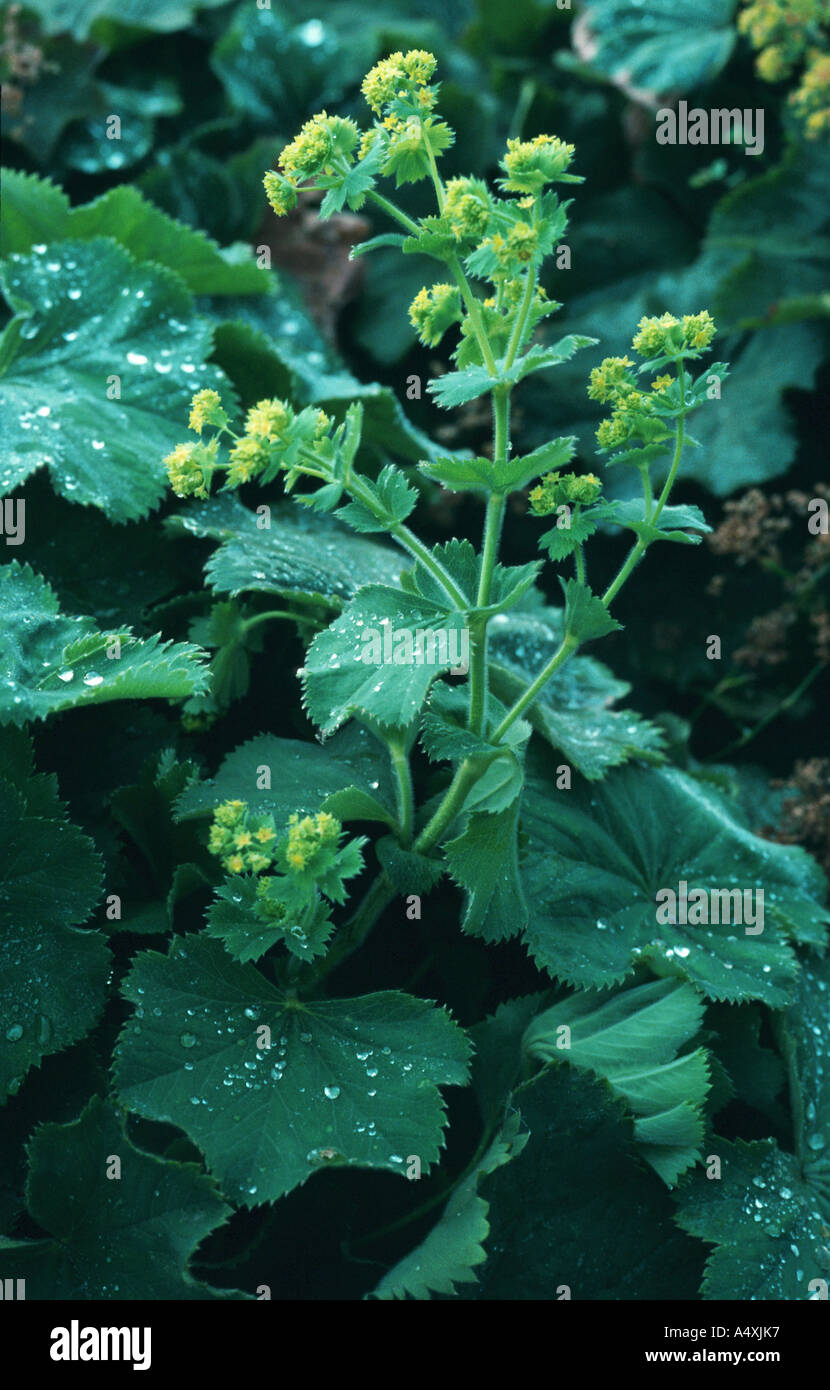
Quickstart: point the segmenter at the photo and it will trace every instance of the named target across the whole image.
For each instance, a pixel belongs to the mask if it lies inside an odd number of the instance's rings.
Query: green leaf
[[[318,903],[319,910],[310,924],[288,921],[279,923],[266,921],[256,910],[257,898],[257,878],[252,876],[234,876],[217,890],[215,901],[208,910],[206,934],[222,942],[228,953],[241,963],[256,960],[276,944],[281,943],[300,960],[309,961],[324,953],[333,928],[324,904]]]
[[[594,594],[587,586],[572,579],[564,580],[560,578],[560,582],[565,598],[565,630],[567,634],[576,638],[582,643],[596,639],[621,628],[621,624],[613,618],[600,598]]]
[[[552,782],[531,779],[525,793],[521,823],[531,843],[522,869],[526,892],[535,912],[525,934],[528,947],[542,969],[581,987],[609,986],[625,978],[639,959],[650,963],[662,974],[688,979],[710,999],[736,1001],[755,997],[777,1008],[789,1000],[797,967],[786,936],[800,936],[811,923],[824,921],[822,875],[805,852],[758,838],[728,815],[721,798],[679,770],[666,768],[645,770],[633,766],[610,773],[598,786],[580,783],[569,790],[556,790]],[[681,881],[692,890],[765,890],[763,931],[747,935],[744,924],[682,922]],[[659,891],[670,890],[677,896],[676,924],[662,920],[671,913]],[[721,915],[719,899],[712,904],[710,916]]]
[[[539,547],[546,549],[551,560],[557,562],[567,558],[579,546],[592,536],[597,528],[597,521],[588,513],[582,511],[574,515],[569,511],[567,515],[568,525],[557,525],[543,534],[538,541]],[[561,519],[565,519],[564,513]]]
[[[348,259],[353,260],[374,250],[386,247],[402,248],[406,239],[399,234],[387,233],[375,236],[352,246]]]
[[[480,1273],[480,1298],[487,1300],[554,1300],[566,1297],[582,1300],[659,1300],[666,1295],[666,1269],[672,1269],[672,1292],[675,1297],[695,1297],[699,1266],[694,1246],[671,1225],[671,1200],[659,1178],[641,1165],[634,1148],[632,1123],[607,1085],[565,1066],[549,1068],[513,1093],[510,1104],[518,1109],[531,1137],[510,1164],[481,1179],[478,1192],[489,1205],[490,1232],[487,1261]]]
[[[338,521],[324,515],[313,515],[292,503],[280,504],[259,515],[243,506],[236,497],[227,495],[195,504],[169,521],[173,529],[222,542],[205,566],[208,581],[215,590],[234,595],[258,591],[286,596],[309,595],[325,599],[329,607],[338,607],[371,580],[394,586],[407,560],[401,552],[354,535]]]
[[[117,1088],[124,1105],[144,1116],[178,1125],[201,1149],[224,1191],[245,1207],[272,1201],[304,1183],[317,1169],[331,1163],[401,1173],[408,1155],[417,1154],[426,1172],[440,1155],[445,1115],[438,1086],[465,1083],[470,1049],[464,1034],[442,1008],[391,990],[355,998],[303,1003],[283,997],[254,966],[235,963],[218,944],[203,937],[174,938],[168,958],[149,951],[138,955],[123,988],[127,998],[137,1005],[138,1018],[126,1024],[116,1049]],[[271,1030],[271,1048],[258,1047],[263,1024]],[[152,998],[161,1015],[148,1014],[142,1004]]]
[[[451,409],[475,399],[491,390],[501,382],[501,376],[493,377],[485,366],[472,365],[458,371],[447,372],[441,377],[430,380],[427,385],[427,389],[434,397],[438,405],[446,409]]]
[[[192,1278],[188,1264],[200,1242],[232,1215],[210,1179],[193,1164],[166,1162],[133,1146],[125,1131],[123,1119],[113,1106],[94,1096],[76,1122],[67,1125],[43,1124],[35,1132],[28,1146],[27,1204],[32,1220],[49,1234],[40,1239],[0,1239],[0,1259],[10,1278],[26,1278],[26,1299],[55,1300],[184,1300],[245,1297],[242,1293],[214,1290]],[[114,1156],[122,1161],[117,1181],[108,1174]]]
[[[216,8],[224,0],[28,0],[27,8],[38,14],[46,33],[58,33],[71,32],[76,39],[85,39],[100,21],[116,21],[119,25],[164,32],[169,32],[187,28],[197,10]]]
[[[65,193],[48,179],[9,168],[3,168],[1,181],[2,187],[3,217],[0,226],[0,254],[5,257],[15,253],[27,253],[34,243],[49,242],[63,226],[70,207],[69,200]]]
[[[735,1094],[743,1101],[767,1116],[783,1129],[787,1123],[782,1106],[777,1099],[784,1083],[784,1069],[780,1055],[760,1042],[762,1028],[766,1023],[766,1016],[759,1005],[745,1004],[738,1008],[730,1005],[709,1005],[707,1012],[707,1026],[715,1031],[709,1042],[711,1051],[724,1068]]]
[[[429,702],[422,719],[421,741],[430,760],[458,762],[469,757],[496,756],[496,750],[486,737],[475,733],[468,728],[469,699],[466,691],[442,682],[435,685],[430,694]],[[509,728],[504,738],[504,746],[515,748],[530,737],[530,727],[523,719],[518,719]],[[491,693],[488,698],[487,715],[487,733],[491,733],[500,723],[507,711],[505,706]]]
[[[731,1143],[719,1137],[713,1144],[713,1152],[722,1162],[721,1178],[711,1180],[702,1171],[691,1174],[681,1186],[676,1220],[682,1229],[716,1247],[708,1258],[701,1294],[705,1300],[729,1299],[752,1300],[807,1300],[821,1295],[809,1285],[816,1278],[827,1284],[830,1261],[826,1234],[830,1217],[828,1205],[804,1179],[794,1156],[779,1150],[774,1140]]]
[[[157,635],[141,641],[125,629],[109,634],[99,632],[90,619],[61,615],[57,597],[49,585],[29,568],[15,561],[0,568],[0,616],[2,624],[0,723],[21,723],[68,709],[117,699],[180,698],[204,691],[207,681],[204,653],[192,644],[164,641]]]
[[[493,460],[483,457],[467,458],[460,456],[440,456],[434,460],[420,463],[419,470],[426,476],[438,483],[449,491],[460,492],[470,491],[486,495],[495,487],[495,469]]]
[[[489,1234],[488,1203],[477,1194],[480,1179],[508,1162],[521,1151],[527,1141],[527,1135],[518,1133],[518,1120],[515,1116],[506,1122],[503,1132],[495,1139],[473,1171],[456,1186],[439,1220],[421,1244],[392,1268],[374,1289],[371,1297],[383,1300],[412,1298],[425,1301],[434,1293],[450,1296],[459,1293],[457,1285],[478,1282],[475,1270],[487,1258],[484,1244]]]
[[[634,1133],[640,1152],[669,1187],[699,1158],[704,1135],[703,1105],[710,1085],[706,1053],[701,1048],[678,1057],[677,1052],[699,1032],[704,1012],[703,1000],[690,985],[666,979],[610,992],[582,991],[570,995],[536,1017],[524,1033],[523,1053],[544,1063],[564,1061],[607,1079],[635,1118]]]
[[[167,487],[163,459],[183,436],[188,403],[195,390],[208,386],[228,389],[222,374],[203,363],[212,345],[206,322],[193,317],[190,295],[179,279],[163,268],[138,264],[112,240],[99,237],[89,241],[64,241],[5,262],[2,277],[4,294],[19,317],[7,326],[0,344],[0,357],[13,348],[0,382],[0,417],[7,441],[6,462],[0,473],[0,492],[6,494],[18,487],[39,467],[48,467],[55,488],[68,500],[101,508],[112,521],[138,520],[159,503]]]
[[[732,22],[737,0],[698,0],[691,14],[680,13],[671,0],[648,0],[634,8],[625,0],[590,0],[584,15],[591,42],[590,65],[630,91],[634,89],[658,94],[694,90],[714,78],[727,62],[735,42],[735,32]]]
[[[592,779],[601,777],[607,769],[635,757],[658,761],[662,744],[662,732],[630,710],[614,710],[609,707],[629,691],[627,683],[615,680],[606,666],[587,656],[574,656],[561,667],[526,713],[527,721],[583,775]],[[563,631],[561,610],[545,609],[532,613],[512,613],[497,616],[490,625],[491,684],[501,700],[512,705],[559,648]]]
[[[722,1160],[722,1172],[718,1181],[696,1172],[681,1186],[678,1221],[682,1228],[716,1246],[708,1260],[702,1292],[704,1298],[783,1299],[818,1299],[825,1295],[830,1268],[830,1080],[827,1065],[827,998],[830,987],[830,961],[813,958],[803,963],[794,1000],[781,1021],[781,1037],[789,1066],[795,1144],[797,1156],[780,1151],[773,1140],[749,1144],[718,1141],[713,1150]]]
[[[528,910],[523,891],[519,867],[517,840],[520,799],[515,796],[511,803],[495,813],[479,812],[471,815],[462,834],[444,845],[444,849],[450,873],[455,882],[465,890],[465,903],[461,924],[464,931],[490,942],[503,941],[521,932],[528,923]]]
[[[0,1097],[16,1093],[26,1073],[42,1059],[75,1043],[95,1024],[104,1006],[111,957],[100,932],[75,930],[89,916],[102,891],[102,865],[92,841],[67,821],[52,779],[32,774],[30,742],[13,730],[0,730],[0,1019]]]
[[[367,716],[383,727],[407,727],[418,717],[434,677],[463,663],[466,615],[460,611],[451,613],[426,599],[373,584],[365,586],[327,629],[316,636],[307,653],[303,675],[304,702],[307,713],[324,734],[331,733],[352,716]]]
[[[239,393],[243,406],[248,407],[265,398],[294,396],[296,384],[293,373],[264,332],[246,321],[234,319],[220,322],[215,329],[212,359],[228,376]]]
[[[655,523],[645,521],[645,501],[641,498],[613,503],[613,514],[607,518],[614,524],[629,528],[649,544],[659,539],[690,544],[699,544],[702,538],[701,534],[693,535],[686,534],[688,529],[700,533],[711,532],[712,528],[706,522],[700,509],[693,505],[665,506]]]
[[[255,815],[272,815],[278,825],[286,824],[291,814],[312,815],[324,808],[342,819],[347,808],[340,798],[355,795],[365,799],[351,810],[366,811],[369,802],[377,812],[394,817],[381,803],[395,804],[385,750],[366,730],[354,725],[323,745],[262,734],[241,745],[225,758],[215,778],[190,784],[177,801],[176,818],[181,821],[212,814],[215,807],[227,800],[246,801]]]
[[[250,248],[241,243],[223,250],[205,234],[173,219],[145,199],[135,187],[124,184],[110,190],[92,202],[70,211],[63,226],[53,229],[49,240],[68,238],[86,240],[97,237],[116,239],[136,261],[151,261],[177,273],[193,294],[214,295],[264,293],[273,286],[272,274],[256,265]]]
[[[575,436],[557,438],[543,445],[528,455],[516,457],[495,465],[495,473],[499,490],[506,491],[521,490],[543,473],[563,467],[571,460],[575,452],[577,442]]]
[[[519,359],[511,370],[505,373],[505,381],[518,382],[534,372],[556,366],[568,361],[581,349],[596,345],[599,340],[580,334],[568,334],[555,344],[547,347],[539,345],[532,347],[529,352]]]
[[[418,500],[418,491],[409,484],[401,470],[393,465],[387,465],[381,472],[376,482],[366,479],[362,480],[365,487],[369,489],[376,504],[383,509],[384,515],[379,519],[360,501],[352,501],[340,508],[336,515],[350,526],[352,530],[362,533],[385,532],[402,522],[410,515]]]

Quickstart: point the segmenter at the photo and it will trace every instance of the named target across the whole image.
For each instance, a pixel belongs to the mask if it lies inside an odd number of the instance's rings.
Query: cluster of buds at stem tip
[[[602,483],[593,473],[578,475],[574,473],[561,474],[557,471],[544,475],[539,484],[530,491],[529,500],[532,511],[539,516],[548,515],[562,505],[589,505],[598,500],[602,491]]]
[[[638,365],[629,355],[608,358],[591,371],[587,393],[592,400],[612,407],[611,417],[601,422],[596,432],[598,446],[603,452],[635,438],[650,443],[666,437],[666,418],[683,406],[676,376],[660,369],[698,358],[709,346],[716,332],[716,327],[708,310],[678,318],[669,313],[641,318],[630,350],[644,360]],[[653,376],[647,391],[636,377],[645,373]]]
[[[315,407],[296,410],[287,402],[274,398],[262,400],[247,411],[242,435],[232,428],[218,392],[204,388],[192,398],[189,425],[200,437],[198,441],[179,444],[164,460],[171,486],[178,496],[204,498],[209,495],[214,474],[225,472],[225,488],[232,488],[256,478],[263,482],[270,482],[279,471],[300,472],[305,450],[314,451],[329,433],[332,422],[325,412]],[[220,437],[227,436],[228,446],[220,458]],[[202,437],[211,428],[217,432],[209,440]]]
[[[757,53],[756,70],[763,80],[773,83],[784,81],[803,63],[799,85],[789,94],[788,101],[803,124],[808,138],[830,135],[830,0],[753,0],[738,15],[738,30],[748,36]]]

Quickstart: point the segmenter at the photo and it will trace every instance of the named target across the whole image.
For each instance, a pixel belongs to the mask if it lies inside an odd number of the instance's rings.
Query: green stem
[[[485,770],[480,761],[467,758],[459,766],[445,796],[435,813],[416,839],[413,848],[416,853],[424,854],[436,843],[458,814],[469,790],[479,779]]]
[[[498,377],[498,369],[487,334],[482,321],[478,300],[472,291],[457,256],[453,255],[448,262],[448,266],[457,284],[472,324],[483,360],[491,376]]]
[[[468,723],[471,730],[481,733],[485,727],[487,703],[487,618],[483,617],[475,620],[471,643],[470,666],[470,702]],[[486,608],[489,603],[506,502],[504,494],[491,493],[487,504],[483,550],[476,606],[480,609]],[[503,420],[506,397],[506,392],[500,414]],[[494,408],[499,398],[499,393],[494,393]]]
[[[399,837],[402,845],[409,846],[411,841],[414,819],[414,795],[409,758],[403,743],[400,739],[390,739],[387,743],[396,780],[397,799],[399,818]]]
[[[516,317],[508,346],[505,362],[505,370],[509,369],[513,364],[523,341],[528,319],[534,298],[537,280],[537,272],[528,271],[524,294]]]
[[[390,534],[416,558],[417,558],[442,587],[453,601],[458,610],[469,608],[469,600],[442,565],[434,557],[426,546],[401,522],[390,528]]]
[[[648,519],[652,525],[656,523],[670,495],[679,468],[685,440],[685,417],[680,417],[677,422],[675,448],[669,473],[654,509]],[[618,573],[601,598],[603,603],[607,608],[648,548],[648,543],[639,538]],[[678,377],[681,389],[681,403],[685,404],[685,372],[681,361],[678,365]]]
[[[602,602],[607,608],[648,548],[646,542],[639,538],[635,545],[633,546],[619,572],[602,596]]]
[[[579,647],[579,640],[571,634],[566,633],[558,650],[535,679],[511,708],[491,736],[490,742],[494,744],[499,743],[508,729],[535,700],[547,682]]]
[[[720,751],[714,758],[718,760],[744,747],[750,742],[771,723],[788,709],[792,707],[825,667],[825,663],[819,662],[807,675],[792,692],[775,706],[771,712],[749,731]]]
[[[320,628],[323,625],[307,615],[287,610],[277,609],[258,614],[246,620],[243,625],[247,631],[261,623],[274,619],[285,619]]]
[[[416,236],[420,235],[421,229],[418,224],[388,199],[372,188],[366,195],[389,216],[407,229],[411,234]]]
[[[677,422],[675,450],[669,474],[659,497],[654,511],[650,518],[652,524],[657,521],[667,501],[676,478],[680,463],[685,440],[685,417],[681,416]],[[685,407],[685,371],[681,361],[678,365],[678,378],[680,389],[681,405]]]

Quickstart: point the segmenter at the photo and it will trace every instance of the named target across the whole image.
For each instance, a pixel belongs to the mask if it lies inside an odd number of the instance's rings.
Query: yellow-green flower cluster
[[[673,356],[685,350],[701,351],[707,348],[715,335],[716,327],[707,310],[694,315],[684,315],[681,320],[668,313],[658,317],[642,317],[632,344],[634,350],[646,359],[662,355]]]
[[[434,102],[434,95],[427,89],[437,64],[436,56],[424,50],[410,50],[406,54],[396,51],[376,64],[364,78],[361,90],[371,110],[379,117],[384,107],[396,99],[414,98],[423,109],[430,110]]]
[[[461,319],[461,300],[457,287],[444,283],[438,283],[429,288],[423,287],[414,298],[409,308],[409,318],[421,341],[424,345],[433,347],[437,345],[448,328]]]
[[[606,358],[599,367],[591,369],[588,393],[589,398],[604,404],[616,399],[624,388],[634,388],[634,381],[631,374],[636,364],[627,356]]]
[[[446,183],[443,217],[447,220],[455,240],[478,240],[486,230],[491,214],[491,209],[485,186],[478,181],[471,178],[453,178]]]
[[[314,817],[306,816],[301,819],[297,813],[292,814],[289,819],[288,840],[286,851],[286,860],[289,867],[299,871],[313,868],[321,851],[329,851],[337,847],[342,830],[342,824],[335,817],[325,812],[320,812]]]
[[[353,121],[329,115],[324,111],[315,115],[306,122],[297,136],[283,148],[278,158],[279,171],[269,171],[265,174],[263,182],[270,205],[278,216],[285,215],[297,205],[297,191],[298,185],[321,174],[330,175],[337,160],[342,165],[350,160],[360,137],[360,131]]]
[[[211,426],[222,429],[228,425],[228,416],[221,403],[221,398],[218,392],[212,389],[202,389],[192,397],[189,421],[189,428],[200,435],[207,426]]]
[[[217,465],[218,442],[215,438],[207,443],[197,442],[180,443],[164,460],[171,487],[178,497],[188,497],[205,498],[209,495],[212,477]]]
[[[507,152],[501,164],[508,176],[501,184],[506,190],[535,195],[547,184],[557,181],[569,168],[575,153],[574,146],[566,143],[555,136],[540,134],[531,140],[509,139],[507,143]]]
[[[804,64],[799,86],[790,93],[788,100],[803,123],[808,139],[830,133],[830,6],[830,0],[753,0],[742,11],[738,18],[739,31],[748,35],[753,46],[757,50],[756,69],[760,77],[769,82],[779,82],[790,76],[803,60]]]
[[[529,499],[532,511],[539,516],[548,515],[562,505],[572,505],[576,504],[589,505],[598,499],[602,490],[602,483],[593,473],[578,475],[574,473],[563,474],[552,472],[543,477],[538,485],[531,490]]]
[[[246,802],[239,800],[229,800],[216,808],[209,836],[209,850],[220,859],[224,868],[229,872],[239,874],[246,872],[258,873],[271,866],[273,859],[273,850],[276,834],[273,818],[265,815],[252,816]]]
[[[808,51],[807,59],[799,87],[791,94],[789,99],[797,115],[804,122],[807,137],[813,139],[830,133],[830,53],[817,49]]]
[[[285,216],[297,206],[298,200],[295,184],[276,171],[268,170],[265,175],[263,181],[268,201],[272,209],[277,216]]]

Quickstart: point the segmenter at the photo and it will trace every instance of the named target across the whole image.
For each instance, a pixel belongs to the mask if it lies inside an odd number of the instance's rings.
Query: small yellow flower
[[[229,857],[226,862],[226,866],[232,873],[242,873],[244,869],[244,861],[241,855],[237,853]]]
[[[192,397],[189,421],[189,428],[200,435],[206,426],[224,427],[228,422],[228,415],[222,407],[219,393],[212,389],[202,389]]]
[[[264,177],[263,182],[269,204],[277,216],[284,216],[297,206],[298,200],[296,189],[296,185],[293,181],[274,171],[267,171]]]

